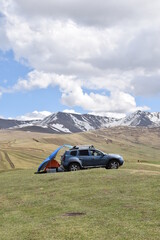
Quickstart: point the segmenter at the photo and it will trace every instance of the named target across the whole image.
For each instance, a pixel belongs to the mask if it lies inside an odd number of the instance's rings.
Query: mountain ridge
[[[130,114],[123,118],[119,119],[111,117],[101,116],[86,114],[82,114],[68,113],[60,112],[54,113],[48,116],[41,120],[19,121],[21,120],[0,119],[0,129],[9,129],[27,131],[35,132],[54,133],[70,133],[83,132],[103,128],[122,126],[140,127],[160,127],[160,112],[145,112],[139,110]]]

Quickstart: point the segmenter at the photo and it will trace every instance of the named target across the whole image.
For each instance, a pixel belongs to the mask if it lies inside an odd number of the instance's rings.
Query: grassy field
[[[52,135],[33,133],[0,131],[0,184],[1,188],[0,195],[0,240],[36,240],[43,239],[66,240],[75,239],[108,240],[112,239],[119,240],[159,240],[160,232],[160,203],[159,199],[160,193],[160,129],[113,128],[84,133],[65,135]],[[65,143],[74,144],[93,144],[98,148],[106,152],[110,152],[122,154],[125,158],[125,162],[124,166],[117,170],[95,169],[76,172],[70,172],[50,174],[34,174],[42,160],[50,154],[55,148]]]
[[[37,133],[25,132],[4,131],[0,131],[0,170],[15,169],[22,169],[37,168],[40,163],[55,149],[60,145],[67,144],[75,145],[80,144],[92,144],[99,149],[105,152],[112,153],[117,153],[122,155],[127,163],[135,163],[139,162],[155,164],[160,164],[160,128],[149,129],[145,128],[132,128],[118,127],[116,128],[112,128],[82,133],[57,135]],[[61,151],[57,157],[57,160],[59,160],[62,153]]]
[[[107,170],[103,169],[85,170],[84,171],[63,173],[34,175],[32,170],[14,170],[1,172],[0,177],[1,190],[0,199],[0,240],[15,239],[24,239],[29,240],[49,239],[62,240],[75,239],[108,240],[113,239],[120,240],[142,240],[159,240],[160,232],[160,204],[159,200],[160,192],[160,172],[151,167],[150,170],[145,170],[145,166],[142,170],[135,169],[133,165],[131,169]]]

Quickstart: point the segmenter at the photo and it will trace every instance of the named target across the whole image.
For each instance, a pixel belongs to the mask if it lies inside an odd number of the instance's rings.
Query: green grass
[[[140,164],[132,165],[132,169],[124,168],[117,170],[109,170],[101,169],[87,170],[76,172],[49,174],[43,174],[37,175],[33,174],[33,170],[17,170],[5,171],[0,173],[1,192],[0,197],[0,240],[17,239],[36,239],[53,239],[58,240],[65,239],[103,239],[129,240],[137,239],[152,240],[150,239],[158,240],[160,235],[160,206],[159,199],[160,187],[159,183],[160,175],[159,171],[151,167],[147,170],[145,164],[142,171]],[[68,216],[68,213],[83,213],[82,215],[72,216]]]
[[[34,133],[6,131],[0,131],[0,240],[37,240],[41,239],[50,240],[70,240],[75,239],[94,240],[159,240],[160,232],[160,203],[159,199],[160,193],[160,128],[155,129],[135,128],[125,128],[113,128],[75,134],[57,135]],[[46,158],[50,153],[60,145],[66,143],[73,145],[82,144],[93,144],[98,148],[105,152],[116,153],[121,154],[125,160],[124,166],[117,170],[95,169],[76,172],[70,172],[51,174],[34,174],[42,160]],[[55,158],[59,159],[61,153]]]

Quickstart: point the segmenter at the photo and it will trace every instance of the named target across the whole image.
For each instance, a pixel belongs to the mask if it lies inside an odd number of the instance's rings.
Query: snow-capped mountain
[[[78,132],[91,130],[96,129],[103,127],[104,127],[108,124],[116,120],[113,118],[104,117],[85,114],[79,115],[81,114],[77,114],[58,112],[58,113],[50,115],[38,123],[38,125],[43,127],[46,128],[49,126],[49,127],[55,131],[60,132],[58,131],[67,132]]]
[[[123,126],[135,126],[152,127],[160,126],[160,112],[153,112],[153,113],[141,111],[139,110],[129,115],[122,119],[117,122],[118,126],[120,125]]]
[[[82,132],[90,130],[98,129],[103,127],[107,127],[107,125],[113,123],[111,122],[115,122],[115,119],[106,117],[90,115],[88,114],[81,114],[83,115],[78,114],[66,113],[62,112],[58,112],[51,115],[43,119],[36,122],[35,121],[25,124],[25,123],[19,126],[19,129],[27,131],[31,131],[51,133],[69,133]],[[13,129],[18,129],[17,126]]]
[[[52,114],[42,120],[26,121],[8,120],[4,119],[0,119],[0,128],[7,129],[7,128],[12,129],[19,130],[36,132],[53,133],[69,133],[82,132],[102,128],[108,127],[123,126],[131,126],[136,127],[140,126],[147,127],[160,127],[160,112],[154,112],[154,113],[139,111],[137,111],[121,119],[114,119],[116,118],[98,116],[87,114],[77,114],[60,112]]]

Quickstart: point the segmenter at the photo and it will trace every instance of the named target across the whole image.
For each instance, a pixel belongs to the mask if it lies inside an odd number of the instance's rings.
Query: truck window
[[[70,155],[75,156],[77,155],[77,151],[72,151],[71,150]]]
[[[94,156],[102,156],[103,155],[102,152],[101,152],[97,150],[90,150],[91,155]]]
[[[88,150],[79,150],[79,155],[82,156],[88,156],[89,154]]]

